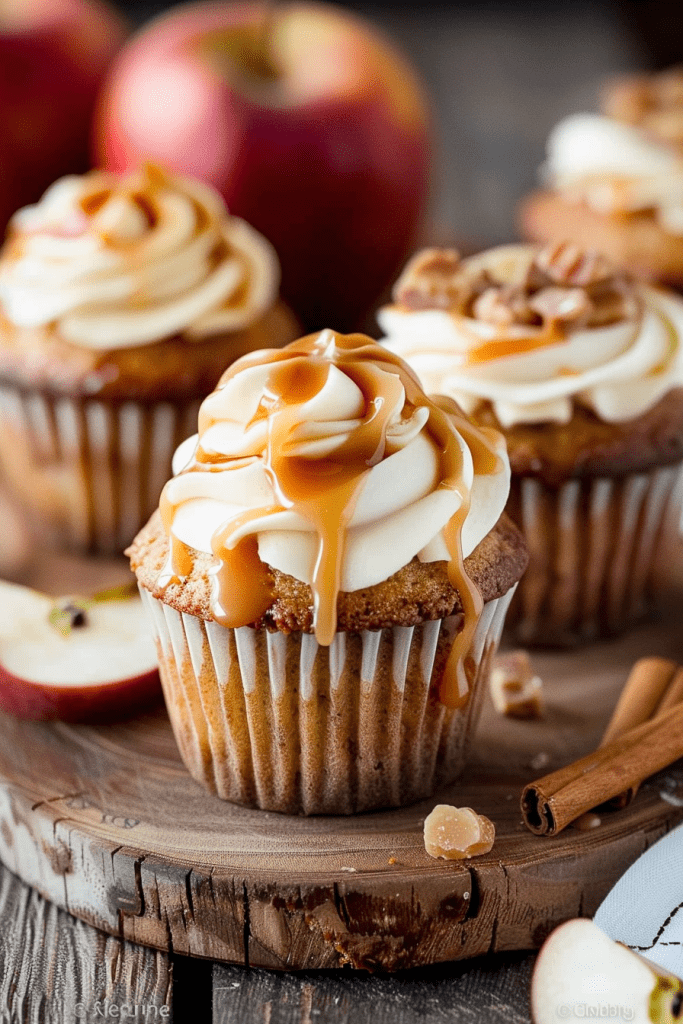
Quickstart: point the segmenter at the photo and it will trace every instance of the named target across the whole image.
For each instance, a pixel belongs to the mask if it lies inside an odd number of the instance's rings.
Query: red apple
[[[38,199],[50,183],[63,174],[85,170],[89,161],[89,141],[93,111],[104,73],[125,36],[122,19],[99,0],[0,0],[0,217],[0,234],[12,213],[21,206]]]
[[[60,601],[31,589],[1,581],[0,586],[0,710],[23,718],[77,721],[119,718],[158,697],[160,692],[155,645],[140,598],[132,597],[99,600],[65,599]]]
[[[283,293],[310,329],[331,325],[340,330],[353,328],[394,277],[414,242],[428,194],[431,158],[430,118],[424,90],[406,59],[371,25],[343,9],[322,4],[296,2],[270,6],[259,3],[205,3],[177,8],[150,24],[124,47],[107,81],[96,122],[95,157],[106,167],[120,172],[150,158],[180,172],[206,179],[222,193],[231,211],[256,226],[276,247],[283,267]]]

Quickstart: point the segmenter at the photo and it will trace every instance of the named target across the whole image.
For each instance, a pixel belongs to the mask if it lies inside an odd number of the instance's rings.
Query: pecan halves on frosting
[[[566,330],[589,326],[602,326],[635,317],[641,307],[632,282],[601,255],[566,242],[547,246],[539,250],[521,273],[519,282],[510,284],[497,283],[491,274],[489,286],[470,304],[471,316],[504,329],[512,325],[556,325]]]
[[[534,272],[540,277],[545,276],[546,283],[563,286],[586,287],[605,281],[615,276],[615,268],[603,255],[591,250],[584,250],[569,242],[562,242],[547,245],[538,252],[530,268],[529,277],[533,282]]]
[[[396,303],[412,311],[432,309],[455,311],[462,311],[472,299],[483,291],[490,282],[487,275],[479,273],[472,277],[456,249],[424,249],[414,256],[408,263],[393,289],[393,298]]]
[[[627,275],[620,271],[604,256],[591,250],[583,250],[573,244],[565,242],[546,246],[538,252],[527,275],[527,287],[537,289],[530,300],[531,305],[545,320],[552,319],[552,313],[562,310],[566,315],[556,317],[556,322],[594,327],[602,326],[637,317],[641,309],[641,300],[638,296],[634,282]],[[547,283],[542,287],[541,280],[544,276]]]
[[[482,267],[482,260],[464,262],[455,249],[429,249],[419,252],[408,264],[394,287],[393,295],[396,303],[409,311],[439,310],[470,317],[503,330],[513,326],[540,327],[545,324],[553,324],[569,330],[584,326],[600,326],[635,317],[641,307],[633,283],[601,254],[563,242],[549,245],[522,259],[517,273],[511,282],[507,271],[504,280],[497,278],[495,258]]]

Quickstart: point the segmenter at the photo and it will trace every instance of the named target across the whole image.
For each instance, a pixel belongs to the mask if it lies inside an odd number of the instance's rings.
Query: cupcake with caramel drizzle
[[[509,511],[526,533],[532,559],[514,607],[523,641],[566,644],[621,629],[650,606],[656,586],[654,575],[666,521],[677,514],[672,502],[683,456],[683,302],[677,295],[639,284],[598,253],[565,242],[543,248],[523,245],[503,246],[462,261],[454,250],[426,250],[412,259],[394,288],[394,303],[378,313],[389,350],[407,359],[428,391],[455,399],[481,427],[496,427],[505,434],[513,473]]]
[[[502,439],[495,430],[475,427],[452,400],[430,401],[404,362],[361,335],[342,336],[326,330],[280,349],[249,354],[230,367],[200,410],[198,435],[178,448],[175,476],[164,488],[159,512],[132,545],[131,560],[158,627],[161,672],[174,729],[188,769],[222,797],[271,809],[312,813],[340,813],[412,802],[461,771],[467,738],[477,713],[481,688],[511,594],[527,560],[519,534],[501,514],[508,493],[509,469]]]

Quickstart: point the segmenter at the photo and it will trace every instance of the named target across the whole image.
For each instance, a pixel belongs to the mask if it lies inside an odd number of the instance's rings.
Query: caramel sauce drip
[[[460,530],[469,510],[469,493],[464,483],[457,430],[470,449],[476,474],[491,474],[499,468],[496,431],[474,426],[451,400],[430,401],[404,361],[362,335],[339,335],[326,332],[299,340],[283,349],[251,353],[227,369],[219,384],[224,384],[248,366],[273,364],[264,395],[250,426],[258,420],[267,419],[267,439],[261,454],[276,496],[277,505],[248,511],[230,520],[212,537],[212,549],[220,564],[214,575],[213,614],[217,621],[232,627],[258,621],[273,601],[267,569],[259,561],[255,535],[231,545],[231,538],[249,521],[289,508],[310,522],[319,539],[312,579],[314,630],[319,644],[329,645],[335,637],[347,528],[368,471],[391,452],[387,429],[405,390],[404,416],[410,416],[418,406],[430,410],[426,427],[439,458],[439,486],[458,492],[463,502],[444,532],[450,556],[449,580],[460,596],[465,624],[456,637],[439,693],[441,702],[456,708],[468,699],[467,657],[482,607],[481,595],[464,571]],[[364,398],[364,409],[339,446],[325,457],[307,458],[297,452],[302,421],[301,406],[320,393],[334,363],[356,384]],[[182,472],[204,469],[207,462],[227,469],[244,460],[203,452],[200,441],[194,463]],[[221,418],[203,408],[199,420],[200,436]],[[166,530],[170,534],[174,508],[162,498],[161,511]]]
[[[232,548],[227,545],[230,535],[240,526],[254,517],[281,510],[274,508],[251,510],[225,524],[212,536],[212,550],[218,562],[213,578],[212,611],[217,622],[228,628],[235,628],[257,621],[273,601],[272,581],[267,566],[259,559],[257,535],[249,535]]]
[[[482,344],[470,348],[463,355],[463,365],[477,365],[493,360],[510,356],[516,356],[555,345],[568,340],[567,335],[553,322],[535,334],[516,338],[512,338],[501,333],[501,337],[494,337]]]
[[[163,588],[191,574],[194,564],[192,550],[175,536],[171,530],[176,508],[168,499],[164,489],[160,498],[160,512],[166,533],[169,539],[169,552],[164,566],[158,578],[159,585]]]

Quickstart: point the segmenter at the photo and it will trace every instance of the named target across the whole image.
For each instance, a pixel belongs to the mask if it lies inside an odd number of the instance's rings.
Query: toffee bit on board
[[[510,718],[527,719],[540,719],[543,714],[543,695],[542,680],[534,673],[528,653],[523,650],[516,650],[497,656],[494,660],[490,678],[490,690],[495,709],[500,714]]]
[[[435,806],[424,822],[424,839],[426,852],[433,858],[456,859],[461,860],[488,853],[493,847],[495,835],[495,826],[487,817],[480,815],[469,807],[458,808],[448,804],[440,804]]]

